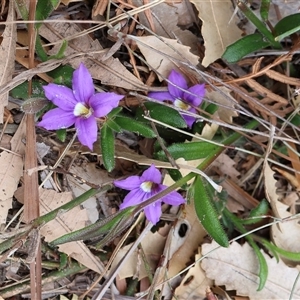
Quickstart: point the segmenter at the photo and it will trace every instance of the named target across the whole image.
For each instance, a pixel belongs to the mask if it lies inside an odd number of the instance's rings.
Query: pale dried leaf
[[[187,1],[183,1],[182,3],[161,3],[151,8],[152,17],[152,21],[154,25],[154,30],[157,35],[165,38],[176,39],[182,44],[190,47],[192,53],[197,54],[198,52],[198,45],[197,47],[198,38],[188,30],[183,30],[177,26],[179,17],[183,23],[183,21],[193,23],[193,21],[187,8]],[[151,28],[151,27],[144,11],[139,14],[139,20],[141,24],[147,28]],[[144,5],[143,1],[139,0],[133,0],[134,5],[138,7]]]
[[[47,242],[50,242],[63,235],[82,228],[85,226],[88,221],[87,213],[85,209],[80,209],[78,206],[69,211],[64,213],[63,213],[56,217],[56,219],[49,222],[41,228],[41,232]],[[75,242],[70,242],[58,246],[61,252],[65,253],[90,269],[98,273],[102,272],[104,268],[100,260],[92,254],[86,245],[80,241]],[[41,216],[72,200],[72,193],[68,192],[60,193],[50,190],[40,189],[40,206]]]
[[[217,113],[220,119],[228,123],[232,123],[232,117],[236,117],[239,115],[238,114],[235,109],[235,105],[236,101],[230,94],[231,90],[226,87],[220,87],[218,91],[214,91],[208,92],[206,93],[206,97],[214,103],[219,104],[218,108]]]
[[[107,52],[109,50],[103,50],[98,40],[93,40],[87,33],[83,33],[79,26],[73,23],[57,23],[46,26],[40,26],[39,34],[51,42],[56,42],[61,40],[59,37],[70,39],[70,37],[77,37],[68,42],[68,46],[64,53],[66,57],[76,53],[85,53],[89,54],[89,57],[83,56],[71,60],[70,63],[73,68],[77,68],[82,61],[83,61],[94,79],[98,79],[104,84],[125,88],[131,90],[147,90],[147,87],[123,66],[118,59],[111,57],[102,63],[101,60]],[[48,53],[51,54],[56,54],[60,48],[61,42]]]
[[[210,244],[204,244],[202,247],[202,255],[209,253],[202,261],[201,266],[205,271],[208,278],[215,280],[215,285],[225,285],[227,290],[236,290],[238,295],[247,296],[252,300],[271,299],[289,299],[291,292],[299,271],[295,268],[291,268],[285,265],[280,259],[278,264],[275,258],[271,258],[263,252],[262,253],[267,262],[269,272],[265,287],[261,291],[257,291],[259,280],[258,274],[259,272],[259,265],[258,260],[252,248],[246,243],[242,246],[234,241],[228,248],[220,247],[215,241]],[[300,299],[300,286],[296,284],[292,299]]]
[[[171,259],[169,263],[168,274],[171,277],[176,275],[180,271],[185,268],[188,263],[201,243],[202,243],[204,238],[207,234],[196,215],[193,205],[186,205],[182,213],[184,216],[184,223],[187,224],[188,228],[185,238],[184,244],[175,252]]]
[[[80,165],[72,166],[69,171],[75,175],[79,176],[88,182],[94,184],[99,185],[106,182],[110,181],[111,179],[108,175],[107,171],[97,168],[94,163],[84,163]],[[99,193],[93,197],[91,197],[81,205],[86,209],[89,219],[91,223],[95,223],[99,218],[98,205],[100,204],[105,217],[112,213],[108,209],[108,200],[106,196],[106,192],[102,192],[104,193]],[[74,196],[77,197],[85,192],[90,189],[90,186],[86,184],[81,182],[77,179],[70,175],[67,176],[69,185],[71,189]]]
[[[184,62],[188,61],[191,65],[196,66],[198,63],[199,57],[195,55],[190,52],[190,47],[180,44],[176,40],[172,39],[162,38],[160,39],[155,36],[144,36],[142,37],[134,37],[134,39],[137,43],[138,46],[151,68],[155,70],[164,77],[168,77],[168,76],[172,69],[177,69],[178,61],[182,61]],[[160,81],[164,79],[159,76]]]
[[[192,268],[190,268],[188,272],[185,276],[181,282],[180,286],[177,287],[174,294],[175,299],[181,300],[196,299],[206,299],[206,288],[213,285],[213,281],[211,279],[207,278],[205,273],[201,267],[198,261]],[[199,259],[201,255],[199,254],[200,248],[195,256],[195,260]]]
[[[161,256],[165,244],[166,238],[162,236],[157,232],[152,234],[151,230],[144,238],[141,243],[144,252],[148,263],[150,268],[154,271]],[[127,258],[121,269],[118,274],[120,279],[131,277],[138,273],[139,280],[148,276],[144,263],[138,263],[143,259],[139,255],[139,251],[140,250],[136,249],[131,256]],[[132,245],[133,244],[129,244],[122,248],[117,254],[112,264],[112,270],[121,261]]]
[[[279,247],[288,251],[300,252],[299,236],[300,234],[300,225],[297,219],[284,222],[272,225],[271,229],[273,242]],[[287,211],[288,206],[279,201],[278,196],[276,193],[276,181],[273,176],[274,176],[275,172],[274,173],[266,162],[264,171],[265,189],[267,198],[271,205],[274,216],[278,218],[284,218],[289,217],[293,214]]]
[[[5,224],[7,216],[8,211],[12,206],[12,197],[18,186],[20,178],[23,173],[23,161],[21,157],[4,151],[0,155],[0,163],[1,167],[0,172],[0,207],[1,205],[0,214],[0,224]]]
[[[16,45],[16,23],[12,22],[15,20],[14,1],[9,1],[9,6],[7,18],[8,23],[5,27],[5,29],[2,35],[3,38],[0,49],[0,58],[1,56],[0,65],[0,85],[4,84],[11,80],[14,70],[14,65]],[[0,95],[0,123],[4,123],[3,122],[4,107],[8,104],[8,93]]]
[[[225,0],[221,1],[217,0],[191,0],[190,2],[194,4],[197,9],[199,13],[199,17],[203,22],[202,31],[202,35],[204,39],[205,51],[205,56],[202,62],[202,66],[206,67],[217,59],[221,57],[225,50],[227,46],[233,43],[237,40],[241,38],[242,31],[238,28],[236,24],[239,20],[234,16],[232,20],[233,10],[232,2],[229,0]]]

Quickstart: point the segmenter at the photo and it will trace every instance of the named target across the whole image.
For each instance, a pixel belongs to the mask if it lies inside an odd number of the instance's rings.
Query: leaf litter
[[[8,235],[14,236],[13,243],[8,246],[2,243],[1,254],[5,279],[0,281],[0,296],[7,298],[33,291],[29,282],[19,283],[21,276],[29,279],[28,265],[35,259],[41,233],[43,245],[49,250],[43,250],[42,260],[43,282],[52,281],[53,295],[58,297],[57,288],[66,287],[64,294],[71,300],[75,294],[101,300],[100,293],[123,294],[131,287],[130,300],[145,296],[168,299],[205,299],[211,290],[220,297],[231,299],[240,295],[252,299],[275,299],[300,298],[297,277],[297,261],[285,257],[286,253],[299,252],[297,208],[299,183],[298,126],[290,120],[300,112],[292,105],[293,89],[299,88],[299,79],[283,70],[283,65],[292,62],[297,69],[298,63],[291,60],[291,53],[266,59],[262,53],[259,58],[245,58],[233,66],[220,59],[226,48],[242,36],[242,28],[237,26],[240,19],[230,1],[225,1],[223,8],[215,5],[213,1],[95,1],[89,5],[84,1],[57,1],[50,12],[39,11],[43,16],[37,32],[43,49],[36,50],[34,69],[29,67],[28,33],[19,14],[15,23],[15,12],[11,1],[1,2],[7,9],[1,12],[2,20],[6,20],[1,41],[0,119],[2,123],[5,106],[18,130],[9,134],[7,122],[2,125],[1,140],[7,134],[11,135],[10,149],[1,148],[0,197],[1,241],[9,241]],[[49,214],[57,208],[79,198],[92,187],[99,190],[108,183],[111,189],[99,192],[69,211],[60,210],[55,218],[29,231],[22,222],[22,194],[26,133],[24,112],[6,105],[17,88],[22,101],[28,98],[28,80],[43,80],[43,86],[53,81],[61,85],[79,64],[84,63],[94,79],[97,91],[115,91],[127,97],[119,103],[127,115],[132,115],[139,129],[129,139],[130,145],[116,146],[113,157],[117,160],[111,173],[105,170],[104,145],[98,139],[93,152],[79,147],[70,150],[67,143],[75,132],[71,129],[66,130],[64,138],[43,129],[36,129],[38,140],[51,148],[40,161],[52,176],[53,189],[39,187],[40,216]],[[236,239],[228,248],[218,247],[200,223],[196,214],[192,196],[189,203],[178,208],[164,205],[161,221],[146,234],[139,245],[134,244],[146,225],[141,221],[123,242],[126,230],[131,224],[131,214],[127,222],[120,216],[117,227],[92,238],[81,235],[78,240],[51,247],[51,242],[63,236],[107,218],[107,222],[116,215],[126,194],[123,190],[112,188],[112,182],[117,179],[140,175],[144,165],[165,169],[178,169],[183,177],[206,159],[184,160],[185,153],[177,160],[159,161],[155,155],[156,140],[169,158],[168,147],[164,148],[163,143],[189,143],[203,138],[220,142],[232,129],[243,134],[233,145],[223,145],[223,151],[204,171],[215,183],[222,186],[226,204],[215,190],[212,197],[229,236]],[[186,77],[191,86],[205,82],[207,90],[203,106],[197,107],[194,115],[197,120],[192,130],[174,128],[170,125],[163,129],[159,119],[152,118],[150,124],[157,138],[144,137],[143,125],[149,115],[144,106],[146,92],[166,91],[166,80],[173,69],[180,72]],[[245,221],[255,220],[251,212],[265,197],[271,205],[258,224],[243,226],[249,231],[269,223],[268,231],[257,232],[258,240],[265,239],[287,252],[279,256],[263,247],[258,248],[268,267],[268,275],[263,290],[257,291],[260,280],[259,264],[251,243],[237,238],[243,231],[233,230],[221,214],[226,209]],[[81,269],[91,288],[71,290],[65,282],[77,281]],[[113,272],[119,263],[123,265],[113,285],[108,290],[100,291],[112,277]],[[106,120],[99,120],[102,126],[107,121],[108,127],[118,132],[118,122],[108,116]],[[250,120],[256,120],[260,124],[257,130],[249,130],[242,127]],[[276,128],[271,152],[266,152],[273,124]],[[175,176],[165,175],[164,184],[173,185]],[[182,185],[180,193],[187,198],[191,192]],[[293,195],[293,210],[286,203]],[[106,244],[97,247],[106,233]],[[284,10],[284,3],[276,3],[278,8]],[[133,253],[123,262],[128,250]],[[44,285],[42,293],[50,292]],[[21,260],[27,250],[27,260]],[[52,272],[57,272],[57,277],[52,278]],[[57,76],[56,69],[63,70]],[[171,103],[162,103],[166,108]],[[262,158],[269,163],[262,164]],[[68,258],[64,263],[64,253]],[[36,121],[42,116],[37,114]]]

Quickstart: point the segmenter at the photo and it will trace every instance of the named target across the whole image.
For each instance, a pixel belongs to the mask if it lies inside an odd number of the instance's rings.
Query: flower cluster
[[[50,110],[44,115],[42,120],[37,125],[45,128],[48,130],[55,130],[69,127],[75,124],[79,141],[84,145],[93,150],[93,144],[97,139],[97,131],[98,131],[96,118],[100,118],[105,116],[114,108],[118,106],[119,102],[124,96],[113,93],[108,93],[104,92],[100,93],[95,93],[92,77],[87,69],[82,62],[77,70],[74,71],[72,81],[72,89],[65,86],[51,83],[44,87],[45,96],[57,106],[57,108]]]
[[[162,175],[158,169],[152,164],[148,169],[143,172],[141,176],[131,176],[124,180],[118,180],[114,181],[114,186],[130,191],[126,196],[123,202],[120,206],[120,210],[121,209],[140,204],[153,196],[167,188],[166,186],[161,184]],[[168,204],[177,206],[181,204],[185,203],[185,199],[177,192],[173,191],[160,199],[149,205],[145,207],[144,211],[147,219],[154,225],[158,222],[161,215],[161,203],[163,202]]]
[[[152,92],[147,95],[154,99],[161,101],[170,101],[177,107],[181,109],[189,111],[195,113],[196,111],[194,107],[198,107],[201,103],[205,94],[205,84],[197,84],[189,88],[188,87],[186,79],[179,73],[174,70],[172,70],[168,78],[168,92]],[[187,126],[191,128],[195,121],[194,117],[183,114],[181,116],[185,119]]]

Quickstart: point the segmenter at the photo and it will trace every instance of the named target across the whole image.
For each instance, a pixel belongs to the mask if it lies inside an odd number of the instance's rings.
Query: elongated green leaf
[[[115,117],[114,121],[123,129],[128,131],[133,132],[148,138],[152,138],[156,136],[155,132],[147,125],[146,124],[125,116],[121,116],[119,115]]]
[[[275,36],[276,34],[275,40],[278,41],[279,41],[288,36],[300,30],[300,13],[298,13],[296,14],[290,15],[282,19],[278,22],[274,28]]]
[[[255,224],[261,221],[263,219],[258,217],[268,214],[267,213],[269,208],[268,200],[267,202],[264,198],[259,204],[259,205],[252,210],[251,211],[249,215],[249,218],[245,220],[241,220],[244,225]]]
[[[246,36],[232,44],[227,47],[222,57],[224,59],[228,62],[231,63],[235,63],[237,62],[245,56],[255,51],[257,51],[267,47],[271,45],[270,44],[264,37],[264,36],[259,33],[255,33]]]
[[[193,196],[195,210],[198,218],[205,229],[208,233],[220,246],[224,247],[228,247],[229,243],[228,238],[221,224],[220,225],[219,217],[212,202],[212,200],[200,176],[196,176],[194,183],[192,188],[193,190],[191,195]]]
[[[248,239],[248,241],[252,247],[258,259],[260,268],[259,271],[259,285],[257,291],[261,291],[264,287],[266,283],[268,276],[268,266],[265,258],[261,252],[260,249],[255,242],[250,242]]]
[[[280,44],[276,41],[275,41],[274,37],[271,32],[266,26],[253,12],[243,1],[239,1],[238,6],[243,13],[244,13],[248,20],[250,20],[255,26],[258,30],[268,41],[275,49],[279,49],[282,48]]]
[[[118,133],[122,131],[122,129],[115,121],[115,119],[110,119],[106,121],[106,125],[110,127],[113,131],[118,132]]]
[[[217,148],[217,146],[212,144],[208,142],[188,142],[190,143],[186,143],[174,144],[168,147],[167,148],[168,151],[174,159],[183,158],[186,160],[192,160],[204,158],[208,156],[211,152]],[[160,150],[157,154],[158,159],[165,160],[166,156],[163,150]]]
[[[148,110],[149,113],[152,118],[165,123],[174,127],[182,128],[186,128],[187,126],[185,121],[179,113],[179,112],[174,109],[171,108],[164,105],[159,104],[151,102],[148,102],[144,104]]]
[[[260,13],[261,17],[264,21],[268,20],[268,16],[270,7],[270,2],[272,1],[268,0],[261,0]]]
[[[115,156],[114,139],[114,134],[112,129],[106,124],[105,123],[101,129],[101,145],[103,161],[105,167],[109,172],[113,170],[115,165],[115,161],[114,156]]]
[[[54,240],[50,244],[51,246],[55,246],[69,242],[74,241],[82,240],[86,240],[103,235],[107,234],[112,231],[116,227],[117,227],[120,222],[125,219],[130,219],[129,217],[131,213],[134,209],[134,207],[129,207],[103,219],[101,219],[95,223],[75,231],[62,236]]]
[[[276,253],[280,255],[280,256],[290,260],[293,261],[299,262],[300,260],[300,254],[299,252],[295,252],[287,251],[283,249],[278,247],[272,243],[271,243],[265,239],[260,239],[262,240],[259,240],[265,247],[274,253]]]
[[[113,109],[107,116],[108,119],[111,119],[116,116],[121,112],[123,108],[121,107],[117,107]]]

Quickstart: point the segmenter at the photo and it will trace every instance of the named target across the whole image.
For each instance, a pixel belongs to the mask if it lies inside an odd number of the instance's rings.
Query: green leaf
[[[239,0],[238,6],[247,18],[249,20],[253,23],[258,30],[264,37],[266,39],[267,39],[270,44],[271,45],[276,49],[280,49],[282,48],[280,44],[276,41],[275,40],[272,34],[268,29],[266,26],[253,12],[244,2],[240,1]]]
[[[115,165],[115,161],[114,157],[115,155],[114,138],[114,134],[112,129],[106,124],[105,123],[101,129],[101,141],[100,139],[101,145],[103,162],[105,167],[109,172],[113,170]]]
[[[264,21],[268,20],[268,16],[270,7],[270,2],[272,1],[268,0],[261,0],[260,13],[261,17]]]
[[[47,74],[53,78],[54,78],[54,83],[63,85],[70,86],[72,85],[72,79],[74,70],[71,66],[65,65],[64,66],[60,66],[54,70],[51,71],[47,73]]]
[[[122,111],[122,107],[117,107],[113,109],[107,116],[108,119],[111,119],[117,115]]]
[[[147,138],[152,138],[156,136],[155,132],[147,125],[146,124],[133,119],[125,116],[119,115],[113,120],[121,127],[121,128],[128,131],[133,132],[139,135],[141,135]]]
[[[179,158],[183,158],[186,160],[192,160],[204,158],[206,157],[213,151],[217,148],[217,146],[208,142],[190,142],[186,143],[183,143],[173,144],[167,148],[168,151],[175,160]],[[166,160],[167,159],[165,154],[163,150],[160,150],[157,154],[158,159],[162,160]]]
[[[269,46],[270,46],[270,44],[264,37],[264,36],[259,33],[255,33],[246,36],[240,39],[227,47],[222,57],[224,59],[229,63],[235,63],[237,62],[245,56],[255,51],[257,51]]]
[[[295,13],[297,14],[290,15],[282,19],[278,22],[274,28],[275,36],[276,34],[275,40],[278,41],[279,41],[292,34],[300,30],[300,13]]]
[[[278,247],[272,243],[271,243],[265,239],[260,239],[259,242],[261,242],[263,246],[270,250],[272,253],[276,253],[285,258],[289,260],[299,262],[300,260],[300,253],[298,252],[293,252],[287,251],[283,249]]]
[[[36,20],[43,20],[47,19],[47,18],[59,4],[60,2],[60,0],[46,0],[48,1],[42,0],[38,0],[36,7]],[[41,25],[41,23],[36,24],[36,26],[38,29]]]
[[[269,209],[269,207],[268,200],[267,202],[264,198],[258,205],[258,206],[251,210],[250,215],[249,213],[249,218],[245,219],[246,220],[241,220],[244,225],[256,224],[262,220],[263,219],[258,217],[265,215],[266,215]]]
[[[152,118],[177,128],[186,128],[187,126],[185,121],[179,113],[178,111],[167,106],[152,102],[148,102],[144,104],[145,106],[148,110],[151,117]]]
[[[28,88],[28,83],[27,81],[19,85],[10,91],[11,96],[15,98],[22,99],[26,100],[29,99]],[[39,80],[32,80],[32,95],[29,97],[41,97],[41,98],[45,97],[43,87],[43,83]]]
[[[113,131],[115,131],[119,133],[123,130],[122,129],[115,121],[116,120],[110,119],[106,121],[106,125],[110,127]]]
[[[219,217],[212,202],[212,200],[207,189],[200,176],[196,176],[194,183],[193,183],[191,195],[193,196],[195,210],[198,218],[205,229],[208,233],[220,246],[224,247],[228,247],[229,243],[228,238],[221,224],[220,225]]]
[[[56,131],[57,138],[62,142],[65,142],[67,134],[67,132],[65,128],[61,129],[60,129]]]

